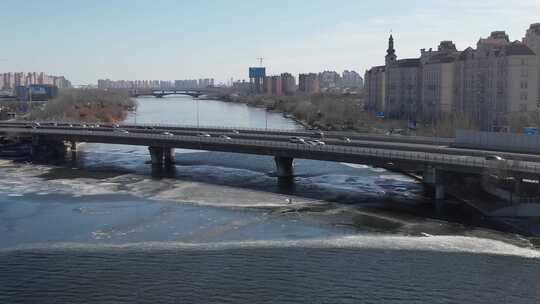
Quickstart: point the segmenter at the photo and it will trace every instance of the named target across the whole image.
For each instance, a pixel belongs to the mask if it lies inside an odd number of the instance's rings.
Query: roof
[[[470,47],[469,47],[463,51],[459,54],[458,60],[462,61],[467,60],[467,59],[469,55],[470,54],[474,52],[474,51],[475,50]]]
[[[516,41],[512,43],[505,46],[505,52],[507,56],[516,55],[536,55],[528,46],[518,41]]]

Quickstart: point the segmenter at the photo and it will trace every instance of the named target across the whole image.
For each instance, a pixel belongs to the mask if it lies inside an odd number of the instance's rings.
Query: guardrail
[[[351,139],[386,141],[393,142],[414,143],[425,144],[448,145],[454,142],[453,138],[417,136],[396,136],[373,133],[363,133],[348,131],[325,131],[317,130],[295,129],[254,128],[228,126],[209,126],[205,125],[201,126],[185,124],[140,123],[136,124],[128,123],[119,124],[120,128],[154,128],[166,130],[169,129],[184,129],[193,131],[210,132],[214,131],[221,132],[231,132],[235,130],[240,132],[257,133],[261,134],[268,133],[280,134],[284,136],[311,136],[316,135],[316,132],[323,132],[324,136],[329,138],[336,137],[342,138],[347,137]],[[70,125],[79,126],[83,124],[88,124],[92,125],[92,123],[48,121],[38,121],[42,124],[51,124],[55,123],[61,125]],[[21,124],[25,125],[33,122],[8,122],[4,123],[0,122],[0,125],[5,124]],[[99,124],[102,126],[112,127],[112,123]]]
[[[150,139],[160,141],[165,144],[174,144],[174,142],[181,142],[198,145],[204,150],[204,145],[241,146],[249,148],[270,149],[278,149],[298,152],[327,153],[335,153],[354,158],[354,156],[375,158],[392,161],[409,161],[430,164],[458,165],[476,168],[514,171],[540,174],[540,163],[513,160],[497,161],[487,160],[481,157],[469,156],[459,156],[427,152],[422,152],[359,147],[350,146],[328,145],[315,146],[285,142],[244,139],[227,139],[216,137],[206,137],[179,135],[147,134],[140,134],[86,130],[56,130],[34,129],[14,129],[14,132],[37,135],[52,135],[86,137],[128,138],[139,139]]]

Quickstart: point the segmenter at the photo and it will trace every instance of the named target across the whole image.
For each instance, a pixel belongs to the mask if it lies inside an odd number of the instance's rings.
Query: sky
[[[0,0],[0,72],[43,72],[53,75],[64,75],[75,84],[94,84],[101,78],[134,80],[139,79],[173,80],[178,79],[213,78],[222,82],[247,78],[248,66],[258,66],[257,58],[263,57],[268,74],[317,72],[325,70],[355,70],[362,74],[371,66],[383,64],[389,33],[393,32],[398,58],[418,57],[420,48],[436,48],[440,40],[453,40],[459,49],[474,46],[480,37],[488,36],[493,30],[505,30],[512,40],[521,40],[530,24],[540,22],[540,0],[412,0],[408,1],[378,0],[343,0],[339,1],[317,0],[190,0],[46,0]]]

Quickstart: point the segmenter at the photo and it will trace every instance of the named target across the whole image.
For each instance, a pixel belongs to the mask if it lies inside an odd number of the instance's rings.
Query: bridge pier
[[[437,214],[441,214],[445,205],[446,193],[446,185],[448,181],[445,176],[443,171],[434,167],[427,167],[423,174],[423,182],[434,189],[435,207]]]
[[[148,148],[150,153],[151,159],[151,164],[154,166],[162,166],[163,164],[163,158],[164,152],[163,148],[159,147],[154,147],[152,146]]]
[[[168,167],[175,164],[175,155],[174,148],[170,148],[158,147],[150,146],[149,149],[150,154],[151,158],[151,162],[152,166],[157,166],[161,167],[165,166]]]
[[[175,163],[175,149],[173,148],[163,148],[163,155],[165,167],[166,166],[174,165]]]
[[[48,140],[43,138],[39,136],[33,136],[32,138],[31,155],[32,159],[38,161],[57,160],[65,158],[67,151],[65,143],[63,141],[55,140]]]
[[[275,157],[276,171],[277,176],[281,178],[286,177],[292,177],[293,175],[293,158],[285,157]]]

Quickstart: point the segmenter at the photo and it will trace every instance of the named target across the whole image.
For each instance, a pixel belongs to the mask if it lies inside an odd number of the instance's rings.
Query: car
[[[229,140],[233,139],[232,138],[224,134],[222,135],[220,135],[219,138]]]
[[[351,141],[351,139],[347,137],[343,137],[342,140],[347,143],[350,143]]]
[[[292,143],[302,144],[306,144],[306,142],[304,138],[298,137],[293,137],[289,139],[289,142]]]
[[[241,133],[237,130],[232,130],[231,132],[234,134],[239,134]]]
[[[309,144],[315,146],[321,146],[326,145],[326,143],[322,141],[318,140],[311,140],[306,142]]]
[[[313,132],[313,134],[316,138],[323,139],[324,137],[324,132],[320,131],[317,131]]]
[[[211,137],[211,135],[207,133],[201,132],[196,136],[203,137]]]
[[[115,128],[115,129],[121,127],[117,124],[112,124],[112,127]]]
[[[502,161],[506,160],[502,157],[497,155],[489,155],[485,157],[486,160],[491,161]]]
[[[122,129],[114,129],[114,132],[125,134],[129,134],[129,131]]]
[[[164,135],[169,136],[174,136],[174,134],[170,132],[163,132],[160,134]]]

